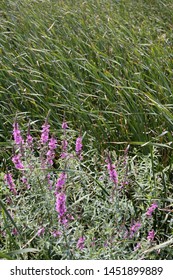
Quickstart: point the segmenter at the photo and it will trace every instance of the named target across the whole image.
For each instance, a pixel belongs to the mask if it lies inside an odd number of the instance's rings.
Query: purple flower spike
[[[6,173],[8,174],[5,174],[4,178],[8,185],[11,192],[15,195],[17,195],[17,190],[16,192],[14,181],[13,183],[12,175],[10,173]]]
[[[82,137],[78,137],[76,140],[76,148],[75,149],[77,154],[80,154],[82,150],[83,145],[82,144]]]
[[[68,127],[68,125],[66,121],[63,121],[62,125],[62,129],[66,130]]]
[[[27,134],[27,136],[26,143],[28,147],[31,147],[33,142],[33,137],[29,134]]]
[[[47,162],[49,165],[53,165],[53,160],[55,157],[55,152],[52,150],[48,150],[48,152],[46,154],[47,158]]]
[[[62,152],[60,156],[63,160],[64,159],[67,158],[68,154],[69,153]]]
[[[13,137],[16,144],[19,145],[23,143],[23,141],[20,130],[19,129],[18,123],[16,122],[14,122],[13,127]]]
[[[68,141],[65,139],[63,139],[61,143],[62,145],[62,152],[60,157],[62,158],[66,158],[68,155],[67,151],[68,145]]]
[[[68,175],[64,172],[62,173],[61,173],[56,183],[56,190],[57,192],[62,189],[66,182],[67,176]]]
[[[58,215],[63,216],[66,212],[66,208],[65,204],[66,200],[66,195],[63,193],[61,193],[57,195],[56,198],[56,211],[60,214]]]
[[[155,234],[154,230],[153,230],[149,231],[149,232],[147,237],[148,241],[153,241],[155,236]]]
[[[33,138],[30,133],[30,122],[29,124],[27,134],[26,143],[26,147],[27,147],[31,148],[33,143]]]
[[[81,250],[83,250],[85,246],[84,244],[85,240],[85,237],[81,236],[83,237],[80,237],[77,243],[77,246],[76,247]]]
[[[54,149],[55,150],[57,146],[57,141],[56,139],[52,137],[49,142],[48,144],[49,150],[48,149],[46,156],[47,154],[47,162],[49,165],[53,165],[53,161],[55,157],[55,153]]]
[[[109,171],[109,175],[111,180],[116,184],[118,183],[118,175],[115,169],[115,165],[113,164],[108,164],[107,167]]]
[[[56,195],[56,210],[58,213],[59,222],[64,225],[68,224],[67,223],[67,220],[65,216],[66,210],[67,212],[66,207],[66,195],[64,193],[60,193]]]
[[[45,230],[45,228],[43,227],[39,229],[37,233],[38,236],[42,236],[44,234]]]
[[[141,226],[141,223],[139,222],[135,222],[130,228],[130,237],[133,237],[136,232],[138,231]]]
[[[47,142],[49,138],[49,130],[50,126],[47,122],[47,121],[42,125],[41,138],[41,143],[43,144],[47,143]]]
[[[158,206],[157,203],[153,203],[148,209],[146,213],[147,216],[150,217],[151,217],[153,213]]]
[[[20,157],[21,159],[21,155],[19,154],[17,155],[16,155],[12,157],[12,161],[14,164],[17,170],[18,169],[24,169],[24,165],[22,163]]]
[[[53,236],[55,237],[59,237],[62,233],[60,231],[56,230],[55,229],[52,233]]]
[[[52,136],[48,144],[50,150],[55,150],[57,147],[57,140],[53,137]]]
[[[108,172],[109,174],[110,180],[114,182],[115,185],[119,184],[118,183],[118,176],[114,163],[113,165],[110,158],[108,155],[107,161],[106,159]]]
[[[14,236],[18,235],[18,232],[16,228],[13,228],[12,233]]]
[[[62,150],[64,153],[67,149],[68,145],[68,142],[65,138],[62,142]]]

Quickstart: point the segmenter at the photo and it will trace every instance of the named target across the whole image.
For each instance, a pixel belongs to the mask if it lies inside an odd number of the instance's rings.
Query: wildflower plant
[[[69,124],[64,120],[61,128],[52,135],[47,118],[43,125],[39,136],[35,139],[32,135],[30,124],[26,134],[20,131],[19,123],[15,122],[13,126],[13,151],[11,168],[5,172],[2,182],[0,233],[0,238],[1,249],[8,253],[17,250],[21,255],[13,255],[14,258],[29,259],[118,259],[144,258],[146,249],[157,244],[159,227],[163,227],[163,213],[159,211],[164,203],[158,193],[153,193],[154,183],[160,185],[159,177],[150,182],[150,188],[148,185],[148,158],[146,164],[141,167],[136,158],[131,158],[128,154],[129,147],[125,149],[124,154],[119,156],[114,152],[105,152],[100,161],[99,165],[95,163],[94,158],[99,156],[94,149],[87,151],[81,134],[69,129]],[[28,253],[22,253],[24,249],[28,249]],[[158,258],[155,252],[153,257]],[[162,238],[166,238],[163,233]]]

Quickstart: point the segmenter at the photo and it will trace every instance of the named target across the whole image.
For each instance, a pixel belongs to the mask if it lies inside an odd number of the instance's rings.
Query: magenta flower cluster
[[[58,237],[62,234],[61,231],[55,230],[54,231],[53,229],[52,234],[54,237]]]
[[[62,160],[64,158],[67,158],[68,154],[67,151],[68,145],[68,141],[65,139],[63,139],[61,143],[62,147],[62,151],[61,156]]]
[[[17,193],[14,182],[13,181],[12,175],[10,173],[6,173],[8,174],[5,174],[4,178],[11,192],[15,195],[17,195]]]
[[[48,150],[46,155],[47,157],[46,161],[48,165],[52,165],[51,166],[53,165],[53,161],[55,157],[55,151],[57,147],[57,141],[54,137],[50,137],[52,138],[50,139],[48,144],[49,150]]]
[[[85,241],[85,237],[83,236],[79,238],[77,244],[77,249],[82,250],[85,248],[85,243],[84,245]]]
[[[23,143],[24,142],[22,138],[21,133],[19,129],[18,123],[16,122],[14,122],[13,127],[13,137],[16,145],[19,145]]]
[[[136,232],[140,229],[141,225],[141,223],[139,222],[135,222],[130,228],[130,237],[133,237]]]
[[[64,185],[65,185],[67,177],[67,174],[64,172],[62,172],[57,180],[56,185],[56,193],[57,193],[62,190]]]
[[[76,140],[76,145],[75,149],[77,154],[80,154],[82,150],[83,145],[82,144],[82,137],[79,136]]]
[[[43,144],[47,143],[47,142],[49,138],[49,130],[50,126],[47,121],[47,119],[43,125],[42,124],[41,139],[41,144]]]
[[[155,232],[156,231],[153,230],[149,231],[147,238],[149,242],[150,240],[150,242],[154,240],[155,236]]]
[[[66,135],[68,127],[67,123],[64,119],[62,126],[64,137],[61,143],[61,159],[67,158],[66,159],[64,171],[60,172],[55,184],[53,178],[51,182],[51,175],[54,179],[54,173],[47,173],[45,178],[46,178],[49,185],[49,188],[51,191],[54,185],[55,205],[55,209],[57,213],[57,218],[59,225],[64,227],[66,229],[69,224],[74,218],[71,214],[68,213],[67,204],[67,198],[65,186],[68,178],[67,177],[66,164],[68,157],[68,143]],[[21,181],[29,190],[30,186],[24,172],[26,163],[22,161],[25,152],[25,148],[29,147],[32,152],[31,147],[33,147],[33,138],[30,134],[30,131],[28,130],[26,141],[22,138],[18,123],[14,121],[13,128],[13,136],[15,144],[19,146],[15,149],[15,153],[12,158],[15,168],[19,170],[22,175]],[[52,136],[50,138],[50,126],[48,123],[47,118],[45,122],[42,126],[40,141],[38,146],[40,150],[44,152],[39,159],[41,163],[44,161],[44,167],[51,168],[54,162],[57,146],[57,139]],[[111,159],[109,155],[106,160],[109,178],[114,184],[115,190],[118,185],[118,175],[115,164],[113,164]],[[138,220],[132,224],[126,234],[126,238],[133,238],[139,231],[142,225]],[[17,191],[11,173],[7,172],[4,178],[7,185],[10,191],[15,195],[17,195]],[[75,143],[75,154],[78,159],[82,160],[82,151],[83,147],[82,140],[82,136],[78,136]],[[82,250],[85,248],[86,239],[83,235],[78,240],[76,245],[77,249]],[[157,203],[153,203],[147,210],[145,214],[148,217],[152,217],[153,212],[155,211],[158,206]],[[151,242],[155,239],[155,230],[150,230],[147,236],[147,240]],[[40,237],[45,234],[45,227],[38,228],[37,235]],[[54,237],[58,237],[63,233],[56,229],[51,232]],[[14,228],[13,230],[13,235],[17,234]],[[124,186],[128,183],[124,179]],[[92,246],[96,246],[93,241]],[[126,161],[123,163],[126,164]]]
[[[111,160],[109,156],[106,160],[108,172],[109,174],[110,179],[117,187],[118,181],[118,176],[115,165],[114,164],[113,165]]]
[[[43,227],[38,230],[37,234],[39,237],[43,235],[44,235],[45,231],[45,228]]]
[[[68,128],[68,125],[66,121],[64,120],[62,124],[62,129],[65,130]]]
[[[55,208],[58,214],[59,223],[63,225],[67,225],[68,221],[66,213],[67,212],[66,205],[66,195],[64,191],[65,183],[66,183],[67,175],[65,172],[62,172],[57,180],[56,184],[56,188],[55,192],[56,200]]]
[[[150,217],[151,217],[153,213],[158,206],[157,203],[153,203],[148,209],[146,213],[147,216]]]
[[[33,143],[33,137],[29,134],[27,134],[27,136],[26,143],[28,147],[31,147]]]
[[[14,164],[16,169],[24,169],[24,166],[21,160],[21,154],[17,154],[19,155],[15,155],[12,157],[12,161]]]
[[[62,192],[60,192],[60,193],[56,195],[56,210],[58,213],[59,222],[64,225],[68,224],[67,223],[67,221],[66,214],[65,216],[67,210],[66,207],[66,194]]]
[[[76,154],[81,161],[83,159],[82,154],[82,149],[83,147],[82,142],[82,138],[80,135],[78,138],[77,136],[75,148]]]

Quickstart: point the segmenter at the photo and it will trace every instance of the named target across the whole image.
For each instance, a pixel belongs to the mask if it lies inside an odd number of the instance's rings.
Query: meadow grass
[[[52,1],[34,1],[30,0],[18,1],[2,1],[1,14],[1,72],[0,76],[1,82],[1,140],[7,136],[16,112],[18,112],[21,119],[28,117],[34,120],[44,118],[51,107],[51,115],[50,120],[53,127],[58,128],[62,120],[64,112],[75,128],[81,128],[88,131],[91,135],[95,135],[97,148],[105,147],[111,142],[135,141],[144,142],[154,139],[159,143],[164,139],[157,138],[164,130],[168,131],[165,141],[170,141],[173,121],[172,112],[172,1],[135,1],[131,0],[121,1]]]
[[[118,247],[112,252],[110,248],[100,247],[102,239],[98,240],[98,248],[103,248],[97,253],[93,250],[77,255],[73,254],[73,258],[143,258],[146,250],[151,258],[170,258],[171,254],[167,244],[171,244],[172,227],[171,212],[172,202],[171,198],[172,166],[172,126],[173,120],[172,107],[173,101],[172,92],[173,72],[172,39],[173,5],[172,0],[136,0],[78,1],[67,0],[63,1],[51,0],[2,0],[0,12],[1,20],[0,50],[1,58],[0,85],[0,120],[1,198],[1,210],[3,225],[9,238],[4,246],[3,236],[1,242],[3,250],[1,256],[9,258],[15,255],[22,257],[21,250],[26,253],[25,258],[61,258],[70,258],[66,245],[56,251],[56,245],[52,248],[49,234],[45,239],[38,239],[30,219],[28,221],[30,229],[26,231],[25,240],[21,240],[18,235],[17,244],[15,237],[11,232],[17,225],[9,213],[8,208],[4,201],[6,194],[3,175],[12,168],[11,156],[13,152],[12,133],[12,125],[16,117],[23,131],[26,131],[27,124],[30,120],[32,134],[38,139],[41,125],[49,112],[49,122],[51,126],[51,131],[57,138],[61,137],[61,124],[65,116],[70,126],[72,135],[69,142],[78,134],[82,133],[85,157],[82,167],[77,161],[72,162],[72,175],[70,184],[74,190],[75,196],[69,199],[74,203],[84,197],[85,203],[91,200],[92,216],[87,206],[84,212],[86,216],[81,224],[81,231],[87,227],[85,223],[91,216],[98,227],[93,233],[92,225],[88,231],[87,247],[93,240],[95,233],[97,238],[101,226],[102,238],[107,242],[101,220],[106,220],[109,242],[113,242],[111,238],[113,234],[111,221],[106,215],[109,204],[110,186],[105,187],[108,181],[100,183],[100,176],[107,178],[103,169],[105,155],[112,151],[114,163],[121,155],[123,150],[130,144],[130,162],[128,166],[129,183],[121,198],[120,216],[116,216],[121,222],[121,231],[123,226],[122,216],[124,205],[128,205],[126,221],[129,228],[133,219],[144,216],[144,211],[154,199],[158,200],[160,209],[152,222],[157,233],[156,245],[164,248],[158,256],[159,248],[152,250],[147,242],[147,233],[142,231],[143,236],[141,249],[134,254],[134,246],[138,243],[136,239],[132,241],[125,239],[123,249],[119,251]],[[73,239],[68,241],[72,246],[74,253],[79,232],[75,231]],[[45,190],[47,196],[47,190],[41,177],[37,185]],[[96,215],[97,207],[104,210],[99,220]],[[59,162],[56,158],[54,165],[55,174],[60,167]],[[14,175],[19,188],[20,174],[15,171]],[[46,239],[46,248],[38,253],[37,249],[42,247]],[[124,174],[121,167],[118,171],[120,178]],[[117,206],[111,210],[110,215],[114,216]],[[19,224],[22,220],[23,211],[17,219]],[[43,207],[38,194],[38,206]],[[51,204],[53,208],[54,198],[50,197]],[[114,241],[122,242],[117,235]],[[86,191],[86,185],[91,193],[91,197]],[[24,202],[20,198],[19,209]],[[83,181],[78,173],[80,169]],[[31,243],[33,248],[26,247]],[[66,253],[62,254],[64,248],[66,248]],[[104,201],[103,206],[99,198]],[[74,223],[74,230],[78,226]],[[34,198],[35,192],[30,195]],[[60,156],[59,150],[56,157]]]

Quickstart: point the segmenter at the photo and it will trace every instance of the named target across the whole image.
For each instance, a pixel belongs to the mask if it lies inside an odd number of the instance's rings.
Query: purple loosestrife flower
[[[47,158],[46,160],[47,164],[52,166],[53,164],[53,160],[55,157],[55,152],[52,150],[48,150],[46,154]]]
[[[66,121],[63,121],[62,125],[62,129],[66,130],[68,127],[68,125]]]
[[[62,233],[60,231],[56,230],[55,229],[52,233],[53,236],[55,237],[59,237]]]
[[[153,203],[148,209],[146,213],[147,216],[150,217],[151,217],[153,213],[158,206],[157,203]]]
[[[62,152],[60,156],[63,160],[64,159],[67,158],[68,154],[69,153]]]
[[[68,175],[64,172],[62,173],[61,173],[56,183],[56,192],[57,192],[62,189],[66,182],[67,176]]]
[[[41,144],[43,144],[47,143],[47,142],[49,138],[49,130],[50,126],[47,122],[46,120],[45,122],[42,126],[41,137]]]
[[[19,129],[18,123],[16,122],[14,122],[13,127],[13,137],[16,144],[19,145],[23,143],[23,141],[20,130]]]
[[[45,229],[44,227],[43,227],[39,229],[37,233],[38,236],[40,236],[44,235]]]
[[[48,149],[46,156],[47,154],[47,162],[49,165],[53,165],[53,160],[55,157],[55,153],[54,149],[55,150],[57,146],[57,141],[56,139],[52,137],[49,141],[48,145],[49,149],[49,151]]]
[[[82,146],[83,148],[82,142],[82,138],[80,135],[76,140],[76,147],[75,148],[77,155],[81,153],[82,151]]]
[[[83,237],[81,237],[78,239],[77,246],[76,247],[81,250],[83,250],[85,246],[84,244],[85,240],[85,237],[81,236]]]
[[[68,141],[65,139],[63,140],[62,141],[62,151],[64,151],[64,153],[67,149],[68,145]]]
[[[10,173],[6,173],[8,174],[5,174],[4,178],[8,185],[11,192],[15,195],[17,195],[17,193],[14,182],[13,183],[12,175]]]
[[[33,137],[29,134],[27,134],[26,145],[27,147],[31,147],[33,142]]]
[[[33,138],[30,134],[30,122],[29,124],[27,134],[26,143],[26,147],[27,147],[31,148],[33,143]]]
[[[63,139],[61,143],[62,143],[62,152],[60,156],[62,158],[66,158],[68,154],[67,152],[68,142],[66,139]]]
[[[18,232],[16,228],[13,228],[12,233],[14,236],[18,235]]]
[[[50,150],[55,150],[57,147],[57,141],[54,137],[50,137],[52,138],[49,140],[48,146]]]
[[[14,164],[16,169],[24,169],[24,165],[22,163],[20,157],[21,159],[21,154],[17,154],[19,155],[16,155],[12,157],[12,161]]]
[[[108,172],[109,174],[110,180],[114,182],[115,185],[119,184],[118,183],[118,176],[117,172],[115,168],[115,167],[114,163],[113,165],[110,158],[108,157],[107,161],[106,159]]]
[[[66,195],[64,193],[60,193],[56,195],[56,210],[58,213],[59,222],[64,225],[67,224],[67,220],[65,216],[67,210],[66,209]]]
[[[155,234],[154,230],[152,230],[148,232],[148,236],[147,237],[148,241],[153,241],[155,236]]]
[[[118,175],[115,169],[115,165],[114,164],[110,164],[108,163],[107,167],[108,167],[110,179],[116,184],[118,183]]]
[[[133,237],[136,232],[138,231],[141,226],[141,223],[139,222],[135,222],[130,228],[130,237]]]

